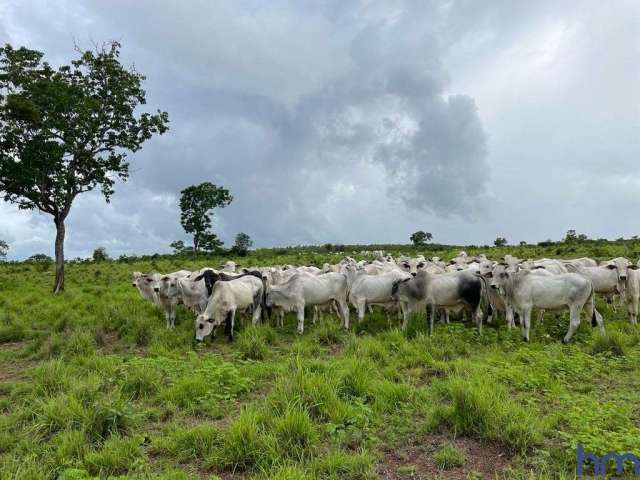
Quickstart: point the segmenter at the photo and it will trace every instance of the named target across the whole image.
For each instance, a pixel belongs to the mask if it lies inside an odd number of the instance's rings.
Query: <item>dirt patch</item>
[[[381,478],[386,480],[427,479],[438,478],[455,480],[478,479],[492,479],[507,468],[510,462],[510,455],[503,449],[496,445],[483,443],[473,439],[459,437],[454,440],[451,436],[440,434],[430,434],[420,437],[414,438],[408,443],[395,448],[390,448],[383,451],[383,459],[377,467],[377,471]],[[446,470],[442,470],[435,464],[432,455],[447,443],[454,445],[464,453],[465,461],[463,466]]]
[[[0,383],[5,382],[12,382],[21,379],[25,370],[34,365],[32,362],[23,362],[16,362],[6,363],[0,364]]]

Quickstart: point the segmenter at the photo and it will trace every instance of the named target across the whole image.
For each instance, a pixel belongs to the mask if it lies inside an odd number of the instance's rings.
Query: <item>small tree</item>
[[[233,245],[232,249],[235,253],[241,256],[246,256],[253,243],[248,234],[241,232],[236,235],[234,246]]]
[[[109,258],[108,254],[105,247],[99,247],[94,250],[94,251],[92,255],[93,261],[96,262],[100,262],[107,261]]]
[[[214,250],[223,244],[213,233],[209,231],[212,225],[211,217],[213,208],[223,208],[230,204],[233,199],[228,190],[222,187],[219,187],[209,182],[205,182],[198,185],[191,186],[181,191],[180,205],[181,213],[181,224],[186,233],[193,235],[193,252],[195,257],[202,247],[207,250]]]
[[[410,236],[410,240],[414,245],[415,246],[419,246],[424,245],[433,238],[431,233],[423,231],[416,231]]]
[[[65,221],[77,196],[99,187],[108,203],[113,192],[116,178],[126,181],[129,175],[128,152],[137,152],[146,140],[167,130],[168,116],[166,112],[140,113],[137,107],[146,101],[142,83],[145,77],[133,69],[124,68],[119,61],[120,43],[112,42],[95,51],[79,52],[79,58],[55,69],[45,62],[41,52],[24,48],[15,49],[9,45],[0,49],[0,188],[5,200],[27,210],[37,209],[52,216],[56,229],[55,249],[56,271],[53,292],[58,293],[64,290],[64,255]]]
[[[4,259],[6,256],[9,249],[9,247],[8,243],[3,240],[0,240],[0,259]]]
[[[507,242],[506,238],[502,237],[498,237],[494,240],[494,245],[497,247],[507,246]]]
[[[176,240],[169,245],[173,250],[173,254],[175,255],[179,255],[183,253],[185,249],[185,246],[184,241],[180,240]]]
[[[53,259],[47,255],[46,254],[38,253],[40,254],[35,254],[31,256],[26,260],[27,262],[40,263],[51,264],[53,263]]]
[[[526,246],[527,244],[527,242],[525,241],[520,241],[519,244],[521,246]]]
[[[564,243],[573,243],[577,241],[578,237],[576,231],[577,230],[571,229],[566,232],[564,239]]]

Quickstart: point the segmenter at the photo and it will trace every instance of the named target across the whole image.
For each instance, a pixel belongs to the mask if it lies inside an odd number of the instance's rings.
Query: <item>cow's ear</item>
[[[200,281],[204,278],[204,274],[205,273],[201,274],[195,278],[194,279],[193,281]]]
[[[607,267],[605,268],[612,270],[617,268],[616,265],[610,264],[609,264],[605,266]]]
[[[634,270],[638,270],[640,267],[636,265],[632,265],[634,264],[630,265],[629,264],[628,268]]]
[[[165,276],[161,278],[161,281],[165,282],[169,280],[169,277],[167,276]]]

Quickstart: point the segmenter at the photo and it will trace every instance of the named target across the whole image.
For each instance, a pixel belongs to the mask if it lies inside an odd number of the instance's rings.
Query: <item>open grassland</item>
[[[534,320],[531,343],[521,342],[518,330],[508,331],[503,322],[485,326],[481,335],[468,323],[436,324],[434,336],[427,336],[423,318],[414,317],[406,333],[387,323],[383,313],[375,312],[348,332],[340,331],[337,318],[327,317],[298,337],[294,318],[288,316],[284,328],[242,326],[233,344],[221,338],[198,345],[194,340],[194,315],[180,308],[176,330],[166,330],[163,315],[131,288],[131,271],[163,271],[220,265],[221,258],[192,261],[171,256],[141,261],[69,264],[66,291],[62,296],[51,296],[52,273],[48,265],[0,264],[0,479],[80,479],[98,477],[185,479],[309,479],[440,478],[473,479],[498,477],[508,479],[575,478],[576,443],[593,452],[640,450],[640,331],[628,323],[625,309],[597,303],[606,321],[607,335],[602,336],[585,320],[570,345],[561,345],[569,315],[546,314],[543,324]],[[493,259],[509,252],[521,257],[590,256],[605,258],[621,255],[637,260],[634,243],[576,247],[530,247],[483,250]],[[308,251],[259,251],[237,261],[244,265],[336,263],[342,256]],[[436,247],[418,252],[448,258],[458,251]]]

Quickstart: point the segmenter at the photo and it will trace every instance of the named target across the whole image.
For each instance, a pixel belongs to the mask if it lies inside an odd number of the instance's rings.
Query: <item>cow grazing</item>
[[[463,307],[470,312],[481,330],[482,322],[482,313],[480,306],[482,291],[482,284],[480,278],[473,273],[465,271],[440,274],[431,274],[425,271],[419,271],[416,276],[408,279],[396,281],[393,286],[392,295],[399,300],[403,309],[403,323],[402,328],[406,330],[408,319],[408,313],[416,310],[417,305],[425,303],[427,311],[427,319],[429,323],[429,331],[432,335],[435,312],[437,308]]]
[[[596,323],[604,331],[603,318],[595,308],[594,301],[594,290],[590,280],[579,274],[571,273],[547,276],[537,275],[528,270],[523,270],[516,272],[496,268],[491,277],[491,288],[498,289],[505,299],[505,303],[520,315],[522,336],[525,341],[529,341],[530,320],[532,308],[555,310],[568,307],[570,312],[570,323],[568,331],[563,340],[565,344],[572,338],[580,323],[580,313],[584,308],[595,327]]]
[[[298,319],[298,333],[302,334],[304,330],[305,306],[328,305],[334,301],[338,304],[343,328],[349,329],[349,312],[347,302],[347,279],[345,275],[340,273],[329,273],[318,275],[313,275],[298,273],[282,284],[276,285],[268,285],[266,295],[266,308],[278,307],[284,311],[295,311]]]
[[[240,278],[227,281],[219,281],[214,284],[212,293],[206,308],[196,319],[196,340],[201,341],[212,332],[214,328],[225,323],[229,341],[233,341],[233,335],[236,312],[252,309],[253,313],[253,324],[257,323],[260,318],[263,295],[263,282],[251,274]]]
[[[212,269],[205,269],[193,280],[197,282],[204,280],[204,281],[208,295],[211,296],[215,283],[219,281],[227,281],[248,276],[253,276],[261,280],[262,280],[263,276],[261,272],[257,270],[253,270],[242,274],[232,274],[224,272],[218,272]]]

